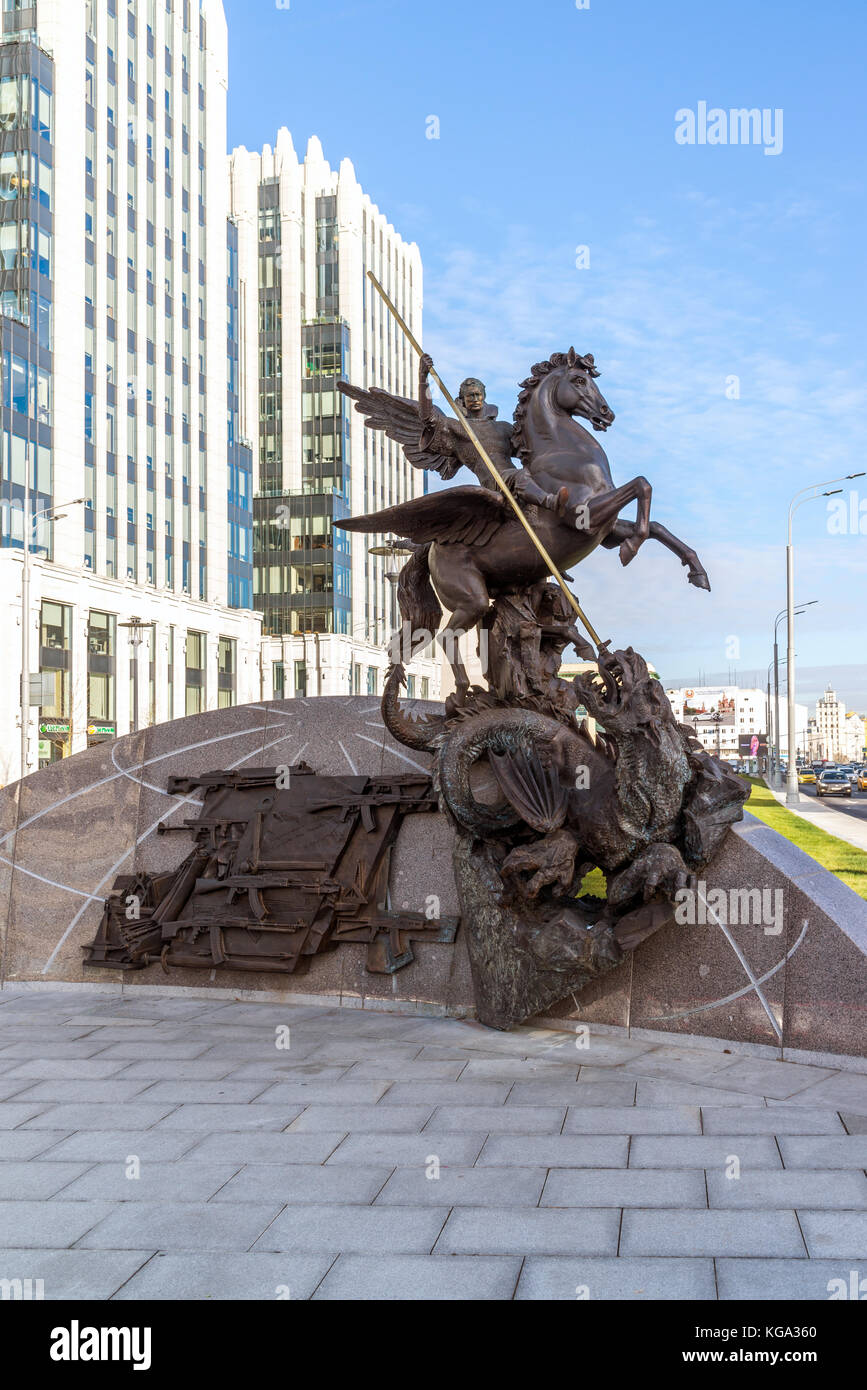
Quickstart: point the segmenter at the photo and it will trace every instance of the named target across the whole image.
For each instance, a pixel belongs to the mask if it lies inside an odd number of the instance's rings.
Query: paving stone
[[[97,1103],[59,1104],[44,1104],[40,1114],[28,1121],[27,1127],[33,1129],[98,1130],[121,1129],[148,1129],[173,1111],[172,1105],[127,1102],[122,1104]]]
[[[851,1261],[818,1259],[796,1260],[757,1258],[720,1258],[716,1262],[719,1299],[753,1301],[773,1300],[789,1302],[830,1300],[833,1292],[840,1296],[844,1290],[847,1299],[852,1296]],[[867,1296],[867,1282],[856,1295],[860,1300]],[[856,1272],[855,1288],[859,1287],[860,1272]],[[841,1279],[845,1290],[839,1289]]]
[[[799,1106],[791,1109],[782,1107],[768,1108],[749,1107],[739,1111],[728,1107],[701,1109],[704,1134],[753,1134],[794,1135],[844,1134],[844,1128],[839,1116],[834,1110],[814,1110]]]
[[[211,1055],[206,1037],[194,1042],[160,1042],[148,1039],[146,1047],[143,1040],[135,1041],[126,1040],[112,1043],[104,1043],[101,1051],[95,1059],[105,1058],[119,1063],[142,1060],[145,1053],[151,1062],[158,1059],[177,1060],[190,1060],[205,1055]]]
[[[785,1169],[867,1169],[867,1134],[848,1136],[820,1136],[783,1136],[778,1141],[782,1152]]]
[[[544,1080],[577,1080],[578,1064],[573,1058],[565,1059],[531,1058],[505,1058],[475,1058],[468,1061],[461,1072],[461,1080],[488,1080],[531,1081],[537,1078]]]
[[[102,1208],[103,1217],[78,1243],[78,1248],[103,1249],[160,1249],[168,1251],[199,1250],[247,1250],[271,1223],[279,1210],[279,1204],[238,1204],[232,1208],[212,1203],[193,1202],[185,1203],[161,1201],[156,1203],[130,1202],[115,1204],[109,1209],[105,1203],[69,1203],[69,1207],[89,1212]],[[53,1201],[42,1208],[49,1211],[62,1204]]]
[[[206,1201],[229,1181],[238,1170],[238,1163],[200,1163],[191,1160],[172,1162],[142,1159],[137,1178],[127,1177],[127,1164],[125,1160],[96,1164],[61,1194],[64,1200],[128,1202],[158,1202],[167,1197],[183,1202]],[[260,1201],[268,1200],[263,1196]]]
[[[147,1102],[164,1102],[174,1104],[241,1104],[249,1102],[262,1094],[269,1084],[266,1079],[254,1080],[167,1080],[148,1085]]]
[[[0,1230],[5,1247],[38,1248],[58,1249],[70,1246],[109,1214],[112,1209],[109,1203],[85,1203],[58,1201],[0,1201]],[[142,1248],[141,1242],[128,1248]],[[35,1271],[32,1277],[39,1277]]]
[[[125,1162],[129,1156],[137,1156],[143,1161],[170,1162],[178,1159],[201,1139],[201,1133],[175,1133],[163,1130],[129,1130],[119,1129],[112,1131],[90,1130],[72,1134],[65,1138],[61,1135],[55,1136],[61,1140],[45,1155],[53,1161]],[[29,1131],[35,1135],[41,1131]]]
[[[488,1137],[480,1154],[476,1160],[476,1167],[537,1166],[568,1169],[605,1168],[626,1167],[629,1144],[627,1136],[586,1136],[559,1134],[521,1135],[495,1134]]]
[[[11,1069],[14,1059],[25,1061],[37,1058],[49,1058],[54,1055],[54,1046],[23,1039],[15,1043],[0,1047],[0,1062]],[[104,1045],[88,1039],[77,1041],[64,1041],[55,1049],[62,1052],[64,1059],[89,1059],[102,1053]]]
[[[381,1061],[371,1058],[366,1058],[353,1064],[350,1069],[343,1072],[343,1080],[352,1081],[359,1079],[381,1079],[405,1082],[414,1081],[441,1081],[454,1082],[467,1069],[461,1061],[420,1061],[412,1060],[398,1063]]]
[[[379,1080],[357,1081],[322,1081],[316,1078],[299,1077],[293,1080],[273,1083],[257,1097],[253,1105],[305,1105],[310,1104],[333,1105],[374,1105],[389,1089],[389,1082]],[[424,1103],[424,1097],[420,1097],[417,1104]]]
[[[336,1108],[332,1105],[309,1105],[289,1127],[289,1133],[324,1131],[333,1132],[338,1125],[346,1131],[397,1133],[401,1132],[418,1133],[432,1114],[430,1106],[342,1105]]]
[[[705,1051],[697,1048],[662,1045],[648,1050],[638,1056],[623,1063],[621,1069],[631,1075],[670,1080],[695,1084],[704,1082],[731,1067],[737,1060],[735,1056],[717,1051]],[[723,1083],[710,1081],[711,1085]]]
[[[355,1133],[348,1135],[328,1157],[327,1166],[360,1163],[386,1163],[393,1167],[424,1168],[432,1157],[437,1159],[442,1167],[466,1167],[474,1163],[485,1141],[485,1134],[440,1134],[435,1136],[425,1132],[420,1134],[368,1133]]]
[[[722,1107],[733,1106],[740,1107],[765,1105],[763,1096],[722,1089],[722,1076],[716,1078],[718,1086],[682,1084],[675,1082],[641,1078],[638,1082],[636,1103],[641,1106],[683,1104]]]
[[[343,1062],[350,1065],[362,1060],[378,1061],[396,1065],[412,1061],[420,1050],[417,1044],[407,1044],[398,1046],[391,1042],[372,1038],[352,1038],[319,1043],[310,1053],[322,1062]]]
[[[37,1131],[36,1130],[0,1130],[0,1161],[27,1159],[45,1153],[67,1137],[69,1131]]]
[[[362,1255],[341,1255],[333,1265],[314,1295],[314,1300],[351,1301],[406,1301],[411,1300],[442,1301],[502,1301],[511,1300],[521,1265],[520,1257],[454,1257],[398,1255],[372,1258]]]
[[[205,1136],[201,1134],[195,1135],[196,1145],[185,1155],[189,1159],[208,1161],[230,1161],[239,1164],[323,1164],[345,1137],[344,1132],[299,1133],[255,1131],[245,1133],[227,1132]]]
[[[25,1123],[37,1117],[49,1107],[44,1103],[19,1103],[12,1101],[2,1101],[0,1105],[0,1130],[12,1130]],[[66,1126],[59,1124],[53,1128],[76,1128],[75,1124]]]
[[[422,1205],[461,1206],[537,1207],[547,1173],[544,1168],[498,1168],[495,1175],[481,1168],[441,1167],[437,1177],[429,1176],[430,1169],[419,1167],[403,1167],[393,1173],[376,1199],[376,1206],[391,1205],[405,1206]]]
[[[2,1161],[0,1165],[0,1200],[34,1200],[50,1198],[71,1183],[86,1170],[87,1164],[40,1161]]]
[[[840,1072],[828,1079],[824,1079],[786,1099],[786,1105],[807,1105],[817,1108],[831,1108],[839,1110],[847,1110],[867,1116],[867,1076],[849,1072]]]
[[[582,1253],[616,1255],[621,1212],[615,1209],[577,1210],[530,1208],[478,1208],[462,1207],[452,1212],[435,1247],[436,1254],[504,1254],[529,1255],[535,1253],[570,1254]]]
[[[57,1078],[34,1083],[32,1079],[25,1083],[29,1088],[17,1097],[22,1101],[63,1103],[69,1105],[75,1103],[90,1103],[118,1105],[141,1095],[152,1084],[145,1080],[111,1080],[75,1081],[71,1079]]]
[[[506,1102],[510,1106],[539,1105],[558,1105],[626,1107],[632,1105],[635,1097],[636,1082],[626,1079],[616,1079],[590,1083],[562,1081],[541,1080],[515,1083]]]
[[[804,1207],[820,1207],[830,1209],[867,1210],[867,1179],[863,1172],[846,1172],[839,1170],[742,1171],[740,1178],[728,1179],[723,1171],[707,1171],[709,1207],[733,1208],[794,1209]]]
[[[0,1102],[11,1098],[24,1096],[29,1099],[26,1093],[30,1091],[32,1084],[32,1079],[25,1077],[20,1077],[16,1080],[12,1079],[0,1080]]]
[[[447,1106],[437,1109],[426,1128],[426,1132],[453,1131],[463,1132],[520,1133],[560,1133],[565,1115],[565,1106],[469,1106]]]
[[[711,1083],[719,1086],[766,1097],[786,1099],[836,1074],[832,1070],[786,1062],[751,1058],[739,1058]]]
[[[303,1110],[302,1104],[288,1105],[226,1104],[185,1104],[174,1110],[161,1123],[160,1128],[212,1132],[260,1129],[279,1131],[285,1129]]]
[[[114,1297],[113,1302],[162,1300],[183,1301],[229,1301],[308,1300],[332,1264],[331,1257],[236,1252],[228,1256],[210,1251],[206,1255],[194,1254],[175,1255],[158,1252]]]
[[[700,1171],[665,1171],[615,1168],[609,1169],[596,1168],[591,1170],[568,1169],[553,1170],[549,1174],[540,1203],[542,1207],[574,1207],[707,1208],[704,1173]]]
[[[256,1243],[255,1250],[285,1250],[300,1253],[353,1253],[368,1254],[408,1253],[429,1254],[448,1216],[448,1208],[312,1205],[287,1207]]]
[[[525,1261],[515,1296],[517,1300],[566,1301],[587,1298],[592,1301],[687,1300],[716,1300],[713,1259],[670,1258],[666,1259],[584,1257],[580,1258],[532,1256]]]
[[[152,1251],[99,1251],[32,1249],[8,1249],[0,1249],[0,1278],[37,1278],[43,1281],[45,1300],[108,1300],[152,1256]]]
[[[431,1108],[444,1105],[467,1106],[502,1106],[510,1092],[510,1082],[461,1081],[454,1082],[418,1082],[396,1083],[391,1085],[381,1101],[382,1105],[430,1104]]]
[[[678,1169],[691,1168],[722,1169],[732,1155],[740,1160],[742,1171],[756,1168],[782,1170],[782,1161],[776,1144],[772,1136],[722,1136],[718,1135],[662,1136],[646,1136],[633,1137],[629,1158],[629,1168],[649,1168]]]
[[[199,1059],[173,1061],[166,1059],[153,1060],[146,1058],[136,1062],[125,1064],[125,1068],[120,1075],[120,1079],[142,1079],[152,1081],[181,1081],[188,1080],[200,1082],[223,1079],[232,1074],[232,1080],[241,1079],[232,1070],[231,1062],[224,1059],[211,1060]]]
[[[345,1079],[350,1069],[348,1063],[332,1064],[311,1060],[298,1059],[276,1061],[271,1060],[234,1062],[229,1059],[221,1059],[223,1063],[227,1063],[231,1069],[227,1075],[230,1080],[261,1080],[263,1086],[279,1082],[309,1079],[324,1082],[339,1081]]]
[[[680,1105],[664,1107],[606,1107],[594,1108],[570,1106],[564,1127],[564,1134],[632,1135],[653,1134],[686,1134],[699,1135],[701,1131],[699,1109],[695,1106]]]
[[[214,1202],[229,1202],[274,1201],[280,1204],[371,1204],[393,1171],[391,1165],[369,1166],[326,1166],[322,1164],[258,1164],[243,1168],[213,1198]]]
[[[660,1210],[648,1211],[624,1210],[619,1253],[624,1256],[665,1255],[717,1256],[726,1255],[756,1255],[804,1257],[806,1253],[795,1214],[791,1211],[720,1211]]]
[[[830,1257],[844,1257],[864,1262],[867,1258],[867,1213],[846,1211],[799,1210],[798,1215],[810,1255],[815,1258]]]
[[[867,1115],[862,1115],[851,1113],[841,1113],[840,1118],[846,1129],[850,1135],[861,1134],[867,1134]]]

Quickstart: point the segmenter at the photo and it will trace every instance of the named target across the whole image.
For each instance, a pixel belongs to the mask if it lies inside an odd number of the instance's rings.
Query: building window
[[[185,711],[187,715],[203,712],[205,706],[205,678],[206,634],[198,632],[191,631],[187,633],[186,648]]]
[[[367,667],[367,695],[377,695],[377,671],[375,667]]]
[[[220,636],[218,646],[218,708],[226,708],[234,706],[237,701],[236,678],[237,656],[236,651],[237,645],[236,640]]]
[[[272,668],[273,694],[273,698],[281,700],[285,698],[285,664],[281,662],[279,663],[274,663]]]
[[[40,768],[69,755],[71,748],[71,680],[72,606],[44,600],[41,607],[40,632],[40,673],[51,678],[46,683],[53,691],[51,700],[40,707],[39,736],[39,764]]]
[[[115,686],[116,638],[116,616],[102,612],[90,611],[88,621],[87,642],[88,696],[88,738],[95,742],[112,735],[114,731],[116,690]]]
[[[294,661],[294,693],[296,697],[301,698],[306,696],[307,692],[307,680],[306,661]]]

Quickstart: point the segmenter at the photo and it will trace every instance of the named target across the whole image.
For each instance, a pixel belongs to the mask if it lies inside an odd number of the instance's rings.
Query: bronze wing
[[[373,513],[333,522],[335,526],[348,530],[372,533],[389,533],[422,545],[431,542],[477,545],[484,545],[501,525],[510,523],[512,518],[506,504],[499,495],[478,486],[460,486],[441,490]]]
[[[382,389],[374,387],[367,390],[339,381],[338,387],[342,394],[355,401],[355,409],[365,417],[365,423],[369,428],[383,431],[401,446],[411,465],[416,468],[435,471],[446,481],[454,477],[461,467],[460,461],[455,455],[424,448],[421,441],[423,426],[417,401],[393,395]],[[431,423],[448,422],[449,417],[433,405]],[[437,429],[431,432],[440,443],[448,431]]]

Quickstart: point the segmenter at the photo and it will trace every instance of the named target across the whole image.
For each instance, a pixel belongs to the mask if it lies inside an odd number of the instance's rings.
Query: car
[[[867,768],[862,768],[857,775],[857,780],[856,784],[859,790],[863,791],[867,791]]]
[[[829,795],[842,795],[852,797],[852,784],[847,774],[835,768],[821,773],[816,786],[817,797]]]
[[[798,770],[798,781],[799,785],[810,784],[815,784],[817,781],[817,774],[812,768],[803,768]]]

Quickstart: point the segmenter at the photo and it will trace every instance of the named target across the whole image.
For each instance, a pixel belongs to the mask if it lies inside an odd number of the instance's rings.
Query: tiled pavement
[[[331,1299],[828,1299],[828,1281],[867,1273],[867,1073],[732,1054],[718,1045],[661,1044],[593,1033],[581,1049],[574,1034],[525,1028],[504,1036],[470,1023],[332,1007],[63,991],[0,991],[0,1279],[42,1279],[46,1298]]]

